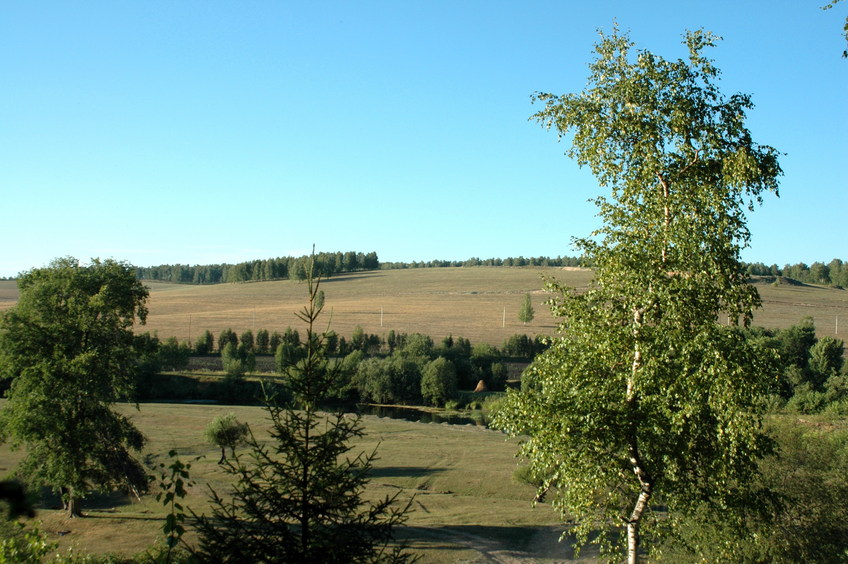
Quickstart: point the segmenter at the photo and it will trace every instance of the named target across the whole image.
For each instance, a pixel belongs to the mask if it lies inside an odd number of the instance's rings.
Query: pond
[[[460,425],[472,425],[488,427],[488,420],[481,410],[460,411],[448,410],[436,411],[413,407],[391,406],[364,404],[357,404],[358,412],[364,415],[372,415],[415,422]]]

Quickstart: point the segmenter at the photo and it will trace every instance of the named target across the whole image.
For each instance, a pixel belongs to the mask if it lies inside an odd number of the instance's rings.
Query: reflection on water
[[[474,425],[487,427],[489,422],[480,410],[474,410],[462,412],[452,411],[430,411],[412,407],[384,406],[361,404],[357,406],[362,415],[373,415],[416,422],[429,423],[463,425]]]

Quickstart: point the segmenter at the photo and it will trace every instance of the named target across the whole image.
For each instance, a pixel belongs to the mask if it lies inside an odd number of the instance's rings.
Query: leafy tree
[[[202,355],[211,354],[214,349],[214,335],[207,329],[203,334],[199,336],[195,342],[194,350],[196,354]]]
[[[416,361],[404,356],[394,356],[387,358],[369,358],[359,363],[355,379],[357,388],[360,392],[361,398],[365,401],[386,404],[392,403],[409,404],[416,402],[420,398],[421,388],[421,368]]]
[[[243,343],[238,346],[238,353],[241,359],[243,360],[246,373],[247,372],[254,372],[256,365],[255,353],[253,349],[248,347]]]
[[[239,422],[234,413],[229,413],[217,417],[206,427],[204,434],[208,442],[221,448],[221,458],[218,464],[223,464],[226,460],[226,453],[225,449],[229,448],[234,457],[236,447],[243,443],[248,436],[249,428],[247,424]]]
[[[519,320],[525,325],[530,322],[534,319],[535,313],[534,309],[532,305],[531,294],[526,294],[518,315]]]
[[[253,332],[250,330],[246,330],[240,335],[239,339],[240,345],[244,346],[248,351],[253,351],[255,347],[255,338]]]
[[[458,389],[458,384],[455,366],[450,361],[443,357],[440,357],[427,363],[422,371],[421,386],[421,396],[426,403],[437,406],[445,405],[445,402],[456,398]]]
[[[269,350],[276,353],[278,347],[283,341],[283,336],[278,331],[274,331],[269,338]]]
[[[299,332],[295,329],[290,328],[292,327],[287,327],[282,337],[282,342],[283,342],[296,347],[300,346],[301,342]]]
[[[546,107],[533,117],[570,139],[568,154],[590,170],[611,195],[596,199],[603,226],[589,237],[576,242],[595,269],[595,283],[583,293],[550,282],[549,289],[558,294],[551,311],[563,319],[555,343],[530,366],[531,385],[507,395],[494,423],[511,434],[530,435],[520,448],[535,473],[543,474],[554,505],[576,522],[578,544],[587,543],[593,530],[614,530],[594,537],[608,555],[634,563],[640,558],[640,539],[672,530],[680,516],[704,510],[704,524],[710,519],[731,521],[746,509],[759,508],[748,488],[757,472],[757,460],[769,452],[770,443],[761,427],[761,401],[774,370],[772,355],[744,339],[738,328],[721,326],[719,316],[747,324],[760,301],[755,288],[745,283],[738,253],[749,241],[744,212],[766,192],[776,190],[780,170],[775,149],[754,143],[743,121],[752,104],[747,94],[722,95],[715,84],[719,71],[703,53],[716,39],[703,30],[685,34],[689,60],[667,60],[644,50],[633,54],[630,39],[617,31],[600,37],[586,90],[575,95],[536,94]],[[667,519],[657,519],[650,504],[659,497],[669,513]]]
[[[132,328],[136,319],[143,324],[146,318],[148,290],[136,279],[134,269],[129,265],[111,260],[93,260],[90,266],[81,266],[75,258],[56,259],[47,268],[33,269],[19,278],[20,299],[0,320],[0,371],[13,382],[7,393],[8,402],[0,413],[0,437],[10,437],[15,445],[26,446],[26,455],[19,470],[33,482],[48,485],[61,494],[69,516],[81,516],[80,501],[90,488],[126,487],[138,492],[146,489],[145,471],[129,452],[143,447],[144,438],[128,418],[111,410],[112,403],[133,394],[136,365]]]
[[[533,340],[526,335],[514,334],[505,341],[502,348],[504,355],[510,357],[531,359],[535,353],[535,345]]]
[[[353,350],[360,350],[365,351],[367,347],[366,334],[361,326],[357,325],[354,329],[351,338],[350,344]]]
[[[160,343],[158,354],[160,364],[163,369],[172,371],[181,370],[187,367],[191,353],[190,346],[186,343],[181,343],[173,336],[166,339],[165,343]]]
[[[810,349],[810,353],[809,368],[816,386],[820,389],[828,379],[839,374],[844,362],[844,341],[827,336],[818,340]]]
[[[230,328],[226,328],[219,333],[218,344],[219,352],[223,352],[225,348],[228,343],[233,345],[233,347],[237,347],[239,343],[237,334]]]
[[[201,562],[407,562],[411,557],[400,548],[389,548],[394,527],[402,523],[409,505],[397,507],[397,494],[372,502],[363,500],[363,492],[376,452],[349,457],[350,442],[364,435],[360,419],[340,412],[329,415],[319,412],[319,405],[333,385],[340,365],[326,359],[323,335],[314,329],[319,315],[316,302],[319,284],[307,275],[309,302],[297,315],[308,327],[299,360],[285,367],[289,385],[294,398],[294,406],[285,409],[267,397],[265,407],[271,419],[271,445],[259,441],[249,432],[246,453],[237,453],[224,463],[224,470],[235,479],[231,500],[224,500],[213,490],[211,494],[212,515],[196,516],[199,545],[196,555]]]
[[[407,357],[423,359],[425,363],[432,358],[434,352],[433,348],[434,344],[432,340],[429,336],[418,333],[414,333],[405,337],[403,344],[398,352],[400,354]]]
[[[287,342],[281,342],[278,346],[275,353],[275,361],[277,373],[284,374],[289,366],[296,364],[300,360],[303,353],[303,348],[298,345],[293,345]]]
[[[148,331],[141,334],[134,335],[133,347],[136,353],[136,373],[139,383],[146,382],[152,376],[159,373],[162,368],[162,359],[160,355],[160,342],[158,336],[151,335]]]
[[[260,329],[256,335],[256,343],[255,343],[258,354],[267,354],[269,351],[270,339],[269,332],[265,329]]]
[[[243,377],[247,370],[245,359],[240,352],[239,348],[235,346],[232,342],[227,342],[221,352],[221,357],[224,371],[228,377],[235,378]]]

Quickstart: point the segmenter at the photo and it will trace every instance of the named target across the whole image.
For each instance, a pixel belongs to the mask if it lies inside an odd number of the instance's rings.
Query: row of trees
[[[448,267],[503,266],[512,267],[534,266],[545,267],[576,267],[589,266],[584,259],[576,257],[550,257],[544,256],[528,257],[518,256],[520,257],[494,258],[481,259],[475,256],[465,260],[439,260],[404,262],[382,262],[381,269],[388,269],[431,268]]]
[[[191,266],[179,264],[136,268],[138,279],[194,284],[210,284],[288,279],[306,280],[308,268],[314,267],[316,276],[328,277],[342,273],[379,269],[380,265],[376,252],[365,253],[349,251],[350,252],[320,253],[314,256],[282,257],[231,264],[195,265]]]
[[[762,263],[752,263],[744,265],[746,271],[749,275],[768,276],[781,276],[795,280],[802,283],[835,286],[844,288],[848,287],[848,264],[839,259],[835,258],[828,263],[816,262],[809,265],[802,263],[791,265],[786,265],[781,269],[775,264],[768,266]]]
[[[195,284],[212,284],[234,282],[278,280],[283,279],[305,280],[308,256],[274,258],[233,264],[201,265],[188,266],[179,264],[136,268],[139,279]],[[404,262],[379,262],[376,253],[335,252],[316,255],[316,270],[323,278],[338,274],[363,270],[491,266],[521,267],[526,266],[549,267],[589,267],[593,264],[585,257],[515,257],[482,259],[474,257],[462,261],[454,260],[440,260]],[[848,263],[836,258],[827,263],[821,262],[788,264],[780,268],[777,264],[767,265],[760,262],[742,263],[745,274],[760,276],[781,276],[805,283],[848,287]]]
[[[212,332],[207,330],[197,337],[193,347],[186,343],[179,343],[173,336],[163,341],[146,333],[138,336],[136,346],[143,351],[161,351],[162,367],[174,366],[173,362],[179,363],[180,357],[187,355],[206,355],[223,352],[227,345],[257,355],[279,354],[280,346],[296,347],[301,344],[301,337],[297,329],[288,328],[283,332],[261,329],[254,333],[251,329],[238,334],[230,328],[223,329],[216,339]],[[334,332],[328,333],[327,344],[328,355],[343,356],[355,351],[362,351],[370,355],[392,354],[396,349],[403,347],[409,338],[408,334],[391,330],[383,336],[367,333],[358,325],[349,337],[340,336]],[[544,349],[543,338],[539,336],[532,338],[523,334],[515,334],[504,341],[502,348],[503,356],[518,359],[531,359],[539,352]],[[442,346],[451,347],[453,343],[465,343],[470,352],[470,343],[462,337],[447,336],[442,342]],[[532,305],[527,309],[523,309],[524,318],[530,321],[532,317]]]
[[[324,335],[324,350],[342,366],[331,399],[347,402],[368,402],[442,405],[457,398],[458,390],[473,390],[482,382],[486,390],[503,390],[508,376],[507,361],[529,360],[547,348],[543,338],[517,334],[506,339],[500,349],[484,343],[473,345],[466,338],[449,336],[436,345],[429,336],[391,331],[384,337],[367,333],[358,327],[348,340],[330,331]],[[258,331],[256,340],[250,330],[238,336],[230,329],[223,330],[218,337],[218,350],[226,376],[224,386],[229,393],[228,385],[237,387],[243,376],[255,370],[257,354],[267,354],[273,349],[277,373],[285,373],[286,367],[296,363],[303,349],[300,333],[296,329],[288,328],[284,333],[274,332],[266,341],[267,331]],[[156,394],[154,378],[158,372],[180,370],[186,367],[193,353],[207,354],[215,337],[208,331],[199,339],[194,350],[185,343],[178,343],[173,337],[161,342],[155,335],[143,334],[136,337],[135,348],[139,355],[139,392],[146,397]],[[251,399],[236,395],[242,401]]]

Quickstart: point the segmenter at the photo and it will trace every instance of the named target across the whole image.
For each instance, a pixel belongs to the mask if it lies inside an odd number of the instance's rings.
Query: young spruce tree
[[[366,503],[362,496],[376,452],[350,457],[351,441],[364,434],[360,418],[339,412],[329,415],[318,410],[337,377],[340,365],[329,361],[325,353],[326,333],[315,328],[321,311],[318,302],[320,280],[313,280],[310,268],[307,273],[308,303],[297,315],[306,325],[306,338],[300,345],[303,354],[293,356],[294,361],[283,367],[293,399],[290,405],[283,407],[272,397],[266,397],[265,406],[272,424],[272,443],[264,444],[249,433],[244,451],[223,462],[224,470],[235,478],[231,501],[211,490],[212,515],[195,516],[200,541],[195,554],[202,562],[276,562],[309,563],[408,562],[415,559],[392,541],[394,528],[405,521],[409,503],[400,505],[396,494],[373,503]]]
[[[775,374],[769,354],[746,341],[735,323],[747,324],[760,303],[755,287],[746,284],[738,254],[749,240],[744,213],[768,191],[776,191],[780,170],[775,149],[755,143],[745,125],[745,112],[753,106],[748,95],[723,96],[715,85],[719,72],[702,52],[714,44],[714,37],[702,31],[687,33],[688,60],[666,60],[647,51],[633,53],[631,40],[617,31],[598,42],[587,88],[582,93],[562,95],[536,94],[546,107],[533,117],[571,139],[568,154],[590,170],[611,195],[596,199],[603,226],[590,237],[576,241],[596,270],[594,284],[584,293],[552,284],[557,296],[552,311],[562,319],[559,339],[530,366],[521,392],[508,394],[494,424],[514,435],[529,435],[521,448],[534,474],[546,477],[542,489],[567,518],[576,520],[578,540],[586,543],[593,531],[612,531],[593,536],[596,542],[607,543],[611,559],[636,563],[645,552],[639,540],[675,530],[680,518],[695,515],[725,519],[743,535],[745,510],[751,507],[745,494],[770,443],[762,428],[761,400]]]

